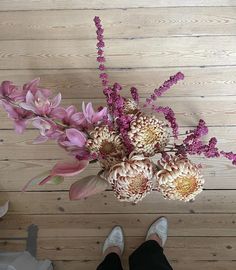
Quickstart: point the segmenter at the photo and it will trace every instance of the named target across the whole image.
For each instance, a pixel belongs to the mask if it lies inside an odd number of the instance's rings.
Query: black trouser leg
[[[111,253],[107,255],[104,259],[102,263],[98,266],[97,270],[123,270],[121,263],[120,257],[115,253]]]
[[[130,270],[173,270],[166,258],[163,252],[163,248],[155,241],[154,240],[151,240],[144,242],[138,249],[133,252],[129,259]]]

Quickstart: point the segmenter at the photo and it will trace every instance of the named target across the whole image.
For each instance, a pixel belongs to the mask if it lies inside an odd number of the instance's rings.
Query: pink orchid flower
[[[12,82],[8,81],[3,81],[0,87],[0,98],[8,98],[14,101],[21,102],[25,100],[25,95],[20,88],[13,84]]]
[[[15,131],[20,134],[25,130],[28,121],[32,116],[32,112],[26,111],[23,109],[16,107],[14,107],[10,104],[5,101],[2,100],[1,103],[2,106],[8,114],[8,117],[14,121]]]
[[[39,89],[42,93],[43,91],[44,96],[48,96],[48,98],[51,94],[51,91],[47,89],[43,89],[38,87],[40,80],[39,78],[36,78],[23,86],[23,88],[15,85],[10,81],[3,81],[1,85],[0,86],[0,97],[6,97],[16,102],[25,102],[26,96],[28,91],[31,91],[34,95]]]
[[[85,120],[84,116],[82,112],[78,112],[75,106],[71,105],[70,107],[64,108],[61,107],[55,108],[51,114],[52,117],[58,119],[62,121],[62,123],[68,126],[72,127],[76,127],[83,126]]]
[[[67,147],[65,148],[70,148],[74,149],[78,148],[82,148],[85,146],[87,139],[86,134],[74,128],[69,128],[71,129],[67,129],[65,133],[66,137],[58,141],[61,146]]]
[[[61,101],[61,95],[60,93],[51,100],[49,99],[48,94],[43,91],[39,90],[38,89],[34,95],[31,91],[29,91],[27,92],[26,97],[26,102],[24,102],[20,103],[21,107],[25,109],[33,112],[38,115],[45,115],[49,116],[52,111],[59,106],[59,105]]]
[[[25,93],[25,97],[28,91],[32,91],[31,92],[34,96],[39,89],[43,94],[46,97],[50,97],[52,94],[51,90],[43,88],[39,88],[40,78],[36,78],[27,83],[23,85],[23,89],[21,90]]]
[[[107,116],[107,108],[105,107],[103,108],[99,111],[95,112],[93,108],[92,103],[90,102],[86,105],[85,105],[84,101],[82,104],[82,108],[84,116],[86,120],[89,124],[96,124],[100,121],[103,120],[104,117]]]
[[[63,131],[60,131],[57,126],[54,122],[37,117],[32,122],[33,126],[39,129],[40,134],[34,141],[35,144],[46,142],[49,139],[57,140],[63,133],[64,135]]]

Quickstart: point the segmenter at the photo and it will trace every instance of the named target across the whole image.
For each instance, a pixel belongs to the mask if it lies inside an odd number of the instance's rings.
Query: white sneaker
[[[103,255],[107,249],[107,248],[112,247],[119,247],[121,251],[121,255],[123,253],[124,249],[124,236],[122,228],[119,226],[115,226],[110,233],[106,239],[103,246]]]
[[[160,239],[161,239],[162,243],[162,247],[164,247],[165,244],[167,239],[168,223],[166,218],[164,217],[160,217],[162,218],[157,219],[150,227],[148,231],[146,236],[146,240],[148,240],[149,236],[152,234],[157,234]]]

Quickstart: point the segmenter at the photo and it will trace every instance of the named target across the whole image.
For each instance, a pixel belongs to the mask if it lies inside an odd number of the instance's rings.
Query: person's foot
[[[146,241],[149,240],[153,240],[157,241],[160,245],[160,246],[164,247],[165,244],[167,239],[168,223],[166,218],[164,217],[160,217],[162,218],[157,219],[150,227],[147,233],[146,237]]]
[[[105,256],[109,254],[110,253],[115,253],[121,256],[124,250],[124,236],[122,228],[119,226],[115,226],[107,237],[104,243],[103,248],[103,255]]]

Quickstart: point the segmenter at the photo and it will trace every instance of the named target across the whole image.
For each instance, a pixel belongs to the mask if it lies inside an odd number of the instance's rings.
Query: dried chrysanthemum
[[[112,187],[114,191],[116,197],[121,201],[125,201],[132,202],[136,203],[144,198],[147,194],[151,192],[152,188],[152,180],[154,172],[153,166],[152,162],[148,159],[141,156],[134,156],[117,164],[112,167],[108,176],[108,180]]]
[[[131,114],[133,115],[139,112],[139,108],[137,103],[134,100],[130,99],[129,100],[128,98],[124,100],[124,113],[127,114]]]
[[[104,170],[109,171],[111,167],[112,167],[116,164],[121,162],[123,157],[123,154],[121,153],[113,156],[109,156],[99,159],[99,162],[101,166]]]
[[[98,157],[102,167],[106,169],[108,169],[121,160],[124,155],[124,147],[123,142],[120,135],[119,135],[114,131],[110,131],[108,127],[109,126],[102,126],[100,127],[96,127],[90,134],[91,139],[88,139],[86,145],[89,150],[92,154],[96,154]]]
[[[198,167],[185,157],[179,156],[170,157],[168,161],[162,159],[158,164],[161,170],[156,173],[157,183],[157,188],[162,194],[166,198],[173,200],[177,200],[188,201],[192,200],[202,191],[204,180],[200,172]]]
[[[132,121],[130,125],[130,131],[127,133],[134,147],[134,151],[139,154],[143,154],[145,156],[152,156],[159,152],[163,151],[168,142],[169,138],[169,133],[167,128],[167,124],[165,122],[158,119],[154,116],[149,116],[139,113]]]

